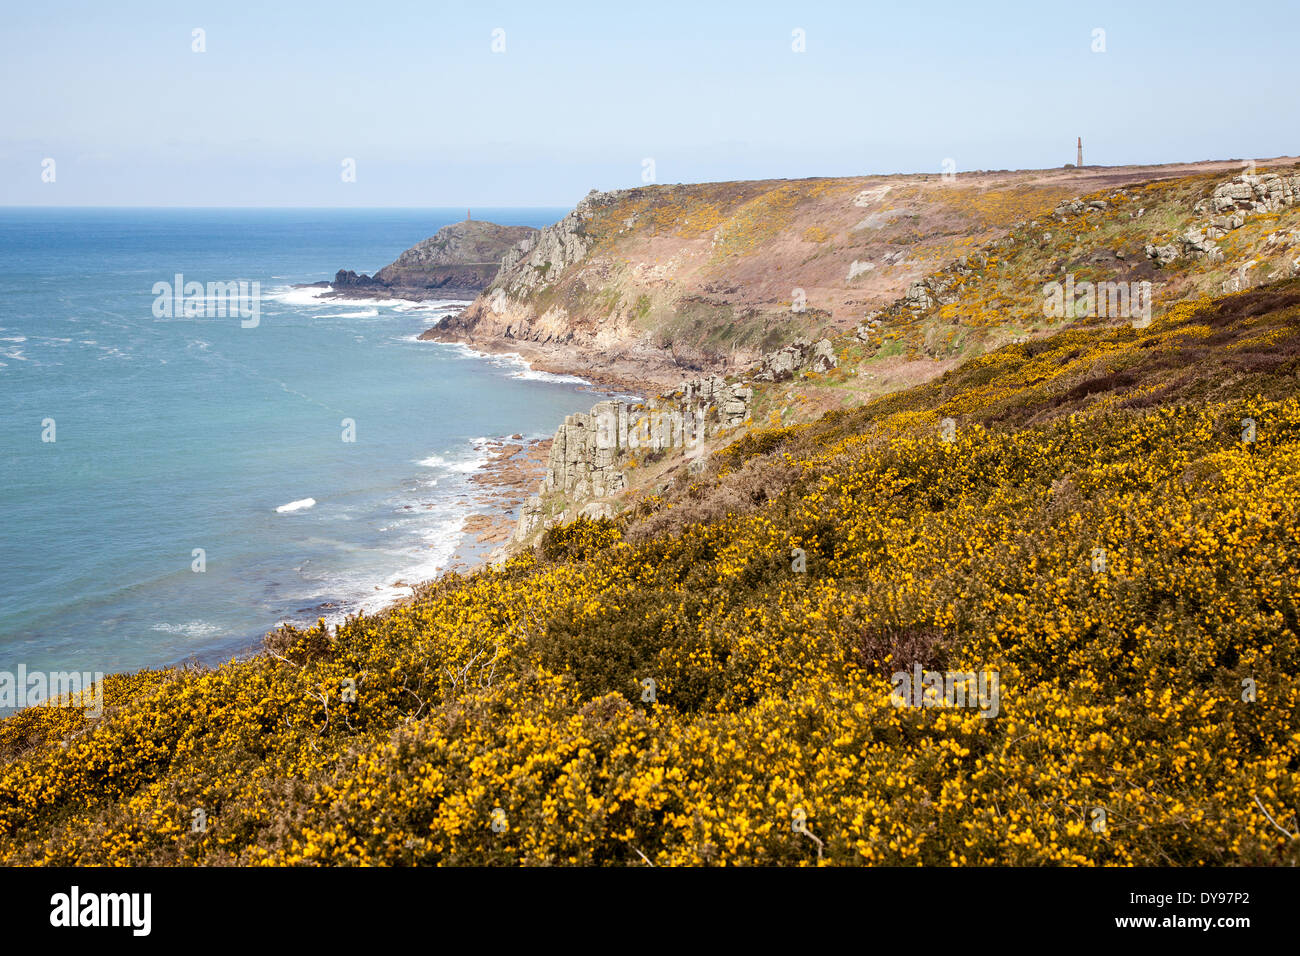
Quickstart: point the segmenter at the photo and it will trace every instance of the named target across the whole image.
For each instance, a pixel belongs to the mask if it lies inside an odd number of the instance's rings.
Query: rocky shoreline
[[[488,449],[492,457],[470,480],[475,490],[474,506],[481,509],[466,519],[463,530],[466,536],[457,551],[452,567],[462,565],[471,571],[504,556],[504,546],[509,543],[514,533],[521,507],[545,476],[553,439],[527,439],[517,434],[490,443]]]
[[[459,300],[472,301],[482,289],[474,288],[443,287],[431,288],[394,288],[379,284],[358,283],[340,286],[337,275],[335,281],[323,281],[295,284],[293,289],[325,289],[329,291],[317,297],[321,301],[344,300],[364,300],[389,299],[419,303],[436,300]],[[340,276],[346,270],[340,270]],[[359,278],[370,278],[364,275]]]
[[[576,377],[605,390],[635,394],[655,394],[680,382],[700,375],[701,371],[683,367],[676,376],[648,373],[647,361],[638,357],[602,357],[585,351],[579,347],[553,343],[541,344],[527,341],[501,340],[484,340],[445,329],[440,324],[416,336],[420,340],[463,345],[486,355],[517,355],[532,370],[550,374]]]

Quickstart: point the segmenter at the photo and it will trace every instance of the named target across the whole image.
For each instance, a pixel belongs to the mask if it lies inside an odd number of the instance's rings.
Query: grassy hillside
[[[1112,315],[1084,313],[1082,300],[1075,315],[1045,315],[1045,289],[1056,282],[1123,284],[1126,292],[1143,283],[1150,284],[1150,315],[1156,318],[1187,300],[1300,275],[1300,205],[1244,216],[1238,226],[1217,240],[1215,255],[1184,256],[1163,265],[1147,256],[1146,246],[1167,244],[1215,219],[1196,205],[1233,178],[1216,172],[1109,188],[1077,197],[1085,209],[1042,210],[990,243],[966,245],[961,255],[917,280],[925,286],[926,300],[901,296],[869,314],[856,328],[834,338],[841,366],[826,376],[806,375],[792,386],[771,390],[757,405],[757,417],[776,422],[803,421],[832,409],[854,407],[902,387],[929,380],[970,359],[1012,342],[1036,340],[1070,327],[1106,326],[1125,320]],[[1294,176],[1300,166],[1280,166],[1278,172]]]
[[[1176,166],[963,173],[950,180],[935,174],[650,186],[589,196],[527,256],[511,260],[472,307],[427,333],[430,337],[473,341],[476,346],[518,351],[547,369],[668,387],[701,371],[734,372],[798,337],[850,332],[871,313],[893,311],[914,283],[941,272],[965,256],[971,273],[952,289],[980,286],[983,297],[972,313],[946,300],[947,309],[915,316],[919,339],[885,317],[883,329],[895,349],[943,361],[1007,341],[1042,323],[1041,285],[1024,282],[1052,269],[1153,277],[1142,248],[1208,218],[1194,212],[1195,202],[1241,169],[1235,162]],[[1056,219],[1053,208],[1076,197],[1109,200],[1105,207]],[[1294,172],[1288,160],[1259,168]],[[917,367],[912,373],[930,375],[943,369]],[[1172,272],[1189,269],[1184,260]]]
[[[1278,830],[1300,831],[1300,518],[1300,280],[1280,280],[1262,289],[1171,304],[1148,328],[1087,323],[990,350],[932,380],[796,426],[755,431],[611,522],[582,522],[548,532],[539,547],[494,570],[429,584],[411,605],[340,627],[277,631],[263,657],[209,671],[159,671],[108,680],[108,712],[92,723],[71,709],[35,708],[0,722],[0,859],[43,863],[884,864],[946,863],[1297,864],[1300,844]],[[916,666],[943,671],[997,671],[1001,693],[997,717],[966,707],[894,707],[890,675]],[[207,829],[191,833],[193,808],[206,810]],[[953,419],[952,441],[939,437],[942,419]]]

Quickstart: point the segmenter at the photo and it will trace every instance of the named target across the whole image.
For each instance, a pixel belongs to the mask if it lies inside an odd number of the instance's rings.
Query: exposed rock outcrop
[[[881,325],[880,315],[880,311],[873,311],[867,315],[864,321],[855,328],[855,336],[859,341],[866,342],[871,341],[875,335],[879,333]]]
[[[578,515],[595,516],[613,513],[613,504],[601,501],[627,489],[627,459],[673,451],[689,456],[703,452],[703,440],[722,431],[741,426],[750,418],[754,389],[743,381],[730,383],[718,375],[686,381],[672,391],[642,404],[609,399],[594,406],[589,413],[571,414],[557,430],[551,445],[547,470],[539,492],[522,506],[514,541],[522,542],[543,525],[561,523]],[[814,343],[801,338],[785,348],[764,355],[754,381],[782,381],[803,370],[825,372],[838,364],[831,341],[826,338]],[[559,494],[572,506],[548,521],[546,502]]]
[[[957,301],[959,297],[959,277],[973,274],[976,268],[982,267],[986,261],[983,254],[978,254],[970,259],[963,257],[950,265],[941,273],[929,276],[911,284],[902,300],[903,307],[918,312],[929,310],[937,304],[944,305]],[[972,268],[972,258],[977,265]]]
[[[1190,228],[1170,242],[1158,245],[1151,242],[1144,247],[1145,255],[1159,266],[1164,266],[1182,257],[1197,259],[1203,258],[1212,263],[1224,261],[1224,255],[1215,242],[1245,225],[1247,216],[1276,212],[1300,202],[1300,175],[1284,176],[1274,173],[1259,175],[1243,174],[1217,186],[1209,198],[1198,201],[1192,209],[1197,214],[1214,214],[1205,226]]]
[[[1196,259],[1205,258],[1211,263],[1223,261],[1223,253],[1205,230],[1191,228],[1176,238],[1173,242],[1162,245],[1147,244],[1144,248],[1144,252],[1148,259],[1154,260],[1158,266],[1164,266],[1182,257]]]
[[[589,413],[571,414],[558,429],[552,442],[547,470],[538,496],[528,500],[521,509],[515,540],[523,541],[545,521],[544,497],[560,494],[575,505],[578,515],[612,514],[612,505],[590,501],[614,496],[628,487],[625,471],[629,457],[675,451],[688,455],[701,448],[705,437],[742,424],[749,416],[753,388],[714,376],[685,382],[674,392],[643,404],[611,400],[596,404]],[[557,520],[570,518],[568,511]]]
[[[1108,208],[1109,204],[1106,200],[1098,199],[1086,201],[1077,197],[1071,200],[1065,200],[1057,204],[1052,214],[1058,219],[1063,220],[1070,216],[1093,211],[1102,211]]]
[[[1158,245],[1147,243],[1144,249],[1146,257],[1155,261],[1158,266],[1165,266],[1179,258],[1181,253],[1180,246],[1174,243]]]
[[[1198,213],[1211,212],[1218,215],[1242,212],[1259,214],[1277,211],[1300,202],[1300,175],[1285,176],[1275,173],[1268,173],[1261,175],[1242,175],[1216,187],[1211,197],[1196,204],[1193,210]]]
[[[799,339],[785,348],[766,354],[762,357],[760,371],[752,377],[756,381],[774,382],[792,379],[796,373],[806,370],[824,372],[838,365],[831,340],[823,338],[814,344],[805,339]]]
[[[494,285],[510,296],[524,297],[538,290],[557,277],[566,269],[585,257],[591,246],[585,227],[597,211],[620,201],[628,194],[625,190],[606,192],[592,191],[560,221],[522,239],[504,253],[498,278]]]

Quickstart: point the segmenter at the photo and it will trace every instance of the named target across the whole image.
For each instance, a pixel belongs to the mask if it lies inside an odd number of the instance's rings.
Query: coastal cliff
[[[658,485],[681,467],[712,452],[720,437],[741,426],[806,421],[942,375],[969,357],[1055,331],[1065,322],[1148,321],[1170,303],[1207,292],[1218,294],[1300,274],[1296,231],[1278,228],[1278,215],[1296,208],[1300,191],[1297,168],[1223,177],[1218,163],[1198,175],[1125,186],[1131,170],[1112,176],[1104,190],[1057,201],[984,242],[959,243],[960,254],[905,284],[898,278],[893,299],[814,343],[806,337],[756,356],[751,363],[683,381],[678,365],[641,374],[653,382],[676,375],[677,386],[646,389],[656,398],[637,404],[602,402],[588,414],[570,416],[555,434],[546,479],[520,510],[514,545],[532,542],[540,531],[580,518],[614,516],[637,496],[624,493]],[[567,218],[511,249],[495,282],[472,306],[425,337],[470,338],[481,345],[502,336],[512,342],[548,346],[578,368],[591,347],[574,315],[555,303],[537,316],[558,283],[578,290],[598,266],[602,217],[630,202],[630,192],[589,195]],[[614,341],[608,367],[624,376],[640,347]],[[1077,287],[1079,297],[1054,305],[1048,290]],[[813,316],[806,297],[795,317],[813,326],[827,320]],[[1013,199],[994,188],[981,201],[995,207]],[[880,190],[855,200],[870,205],[884,196]],[[854,277],[878,271],[858,260]],[[897,251],[885,257],[894,268],[905,261]],[[692,429],[695,420],[714,424]]]
[[[636,465],[636,455],[651,460],[670,452],[702,462],[710,439],[749,423],[753,387],[712,377],[684,382],[672,393],[644,402],[609,400],[596,404],[589,413],[571,414],[557,430],[551,444],[548,465],[538,493],[523,504],[514,537],[515,544],[527,541],[537,529],[563,523],[575,517],[609,517],[617,511],[616,497],[629,488],[627,469]]]
[[[562,220],[518,241],[505,251],[498,274],[464,312],[423,333],[425,339],[466,342],[483,351],[517,352],[538,368],[656,391],[700,375],[735,374],[800,337],[813,339],[845,333],[905,297],[921,311],[952,304],[951,290],[925,284],[960,258],[1009,238],[1030,221],[1082,196],[1108,195],[1133,184],[1240,171],[1238,162],[1181,165],[906,175],[647,186],[589,194]]]
[[[275,630],[263,655],[214,668],[172,667],[104,677],[101,706],[30,707],[0,721],[0,859],[10,865],[740,865],[1295,866],[1300,652],[1300,526],[1294,504],[1300,453],[1300,166],[1291,158],[1257,174],[1223,162],[1134,183],[1128,170],[1032,210],[1000,235],[953,238],[956,253],[820,340],[795,335],[761,349],[742,375],[680,375],[691,385],[643,402],[609,402],[567,420],[549,450],[535,535],[491,571],[441,576],[383,613]],[[546,243],[562,258],[591,243],[563,272],[572,283],[602,255],[591,221],[517,251],[511,277]],[[514,306],[525,319],[546,304],[555,287],[542,277]],[[928,703],[915,673],[950,689]],[[560,342],[584,342],[568,322],[553,321]],[[500,492],[515,501],[524,475]]]
[[[468,219],[442,227],[436,234],[405,251],[392,263],[379,270],[374,276],[340,269],[331,283],[334,295],[345,297],[369,297],[379,294],[406,299],[475,295],[494,279],[508,250],[536,235],[537,229],[525,226],[505,226],[490,222]]]

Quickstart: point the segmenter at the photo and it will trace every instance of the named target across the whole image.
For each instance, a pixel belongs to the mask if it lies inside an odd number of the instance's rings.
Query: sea
[[[461,345],[417,341],[417,335],[467,304],[463,301],[326,300],[299,285],[330,280],[339,267],[373,273],[412,245],[466,214],[464,209],[112,209],[4,208],[0,210],[0,671],[120,672],[196,661],[207,665],[255,652],[264,634],[282,622],[311,622],[380,609],[447,568],[465,541],[464,521],[476,509],[469,480],[486,463],[493,438],[549,436],[564,417],[605,397],[578,379],[535,372],[515,356],[485,356]],[[564,216],[563,208],[474,209],[474,217],[509,225],[544,226]],[[244,297],[208,299],[208,283],[246,283]],[[204,295],[183,295],[190,282],[202,283]]]

